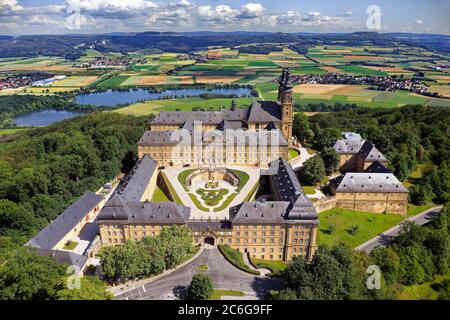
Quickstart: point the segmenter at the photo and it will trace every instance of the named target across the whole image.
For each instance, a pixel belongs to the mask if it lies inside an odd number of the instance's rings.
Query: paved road
[[[216,247],[207,247],[197,259],[168,275],[145,285],[118,295],[114,298],[119,299],[160,300],[177,299],[185,291],[195,273],[201,273],[207,275],[212,279],[215,288],[238,290],[247,293],[245,295],[263,297],[268,289],[280,287],[279,280],[255,276],[244,272],[236,268],[227,262]],[[198,270],[198,266],[205,263],[208,267],[208,270]]]
[[[368,253],[372,251],[375,247],[380,246],[385,246],[390,243],[393,239],[401,230],[402,225],[406,221],[410,221],[414,222],[419,225],[422,225],[428,222],[431,218],[436,217],[440,212],[443,206],[438,206],[425,211],[422,213],[406,219],[399,224],[377,236],[364,243],[356,248],[357,250],[364,251]]]
[[[302,147],[300,149],[300,156],[297,158],[291,161],[290,162],[293,168],[296,169],[297,169],[303,166],[303,163],[307,160],[312,157],[314,157],[314,153],[313,155],[309,154],[306,148]]]

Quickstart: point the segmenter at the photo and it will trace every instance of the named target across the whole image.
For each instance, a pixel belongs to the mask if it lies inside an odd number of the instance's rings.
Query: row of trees
[[[123,282],[132,279],[136,279],[151,276],[161,273],[165,270],[170,269],[190,258],[196,252],[196,248],[193,246],[190,231],[186,226],[179,226],[175,225],[170,227],[164,227],[158,236],[145,238],[140,241],[129,241],[125,245],[108,247],[104,248],[101,252],[101,269],[104,275],[112,282]]]
[[[412,223],[406,224],[395,240],[386,248],[380,247],[376,248],[368,255],[363,252],[358,252],[344,245],[338,245],[331,248],[321,245],[310,264],[301,256],[295,257],[282,274],[284,286],[283,290],[270,292],[270,298],[284,300],[302,299],[306,300],[315,299],[325,300],[384,299],[393,299],[397,298],[402,286],[421,284],[431,280],[437,275],[442,275],[448,272],[450,261],[450,209],[448,204],[443,210],[440,216],[425,226],[418,226]],[[367,287],[367,268],[373,264],[379,267],[381,272],[380,289],[372,290]],[[443,299],[449,296],[450,292],[446,292],[448,285],[444,283],[439,290]]]

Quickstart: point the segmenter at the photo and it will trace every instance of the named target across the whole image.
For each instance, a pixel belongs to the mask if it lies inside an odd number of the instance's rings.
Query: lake
[[[83,105],[92,105],[108,107],[112,107],[123,104],[130,104],[145,100],[156,100],[169,97],[173,98],[192,97],[197,97],[203,94],[234,95],[238,97],[244,97],[252,95],[250,88],[240,87],[238,88],[224,88],[210,89],[212,90],[198,88],[178,89],[170,89],[159,92],[152,92],[145,89],[131,89],[127,91],[116,91],[110,90],[102,92],[83,94],[77,95],[75,98],[75,103]]]
[[[33,112],[15,117],[13,120],[17,126],[46,126],[60,121],[78,116],[80,113],[69,112],[67,111],[47,110],[39,111]]]

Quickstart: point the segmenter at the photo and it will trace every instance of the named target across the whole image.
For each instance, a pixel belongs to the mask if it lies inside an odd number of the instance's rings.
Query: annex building
[[[403,185],[387,167],[388,163],[388,159],[370,142],[361,138],[359,134],[350,132],[346,132],[343,139],[337,140],[333,146],[339,157],[339,164],[340,170],[343,174],[331,180],[330,179],[329,189],[336,199],[336,207],[354,210],[381,213],[397,213],[403,215],[407,215],[408,203],[408,191]]]

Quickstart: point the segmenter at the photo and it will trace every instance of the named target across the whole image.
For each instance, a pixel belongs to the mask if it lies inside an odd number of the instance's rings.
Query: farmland
[[[362,107],[382,107],[393,108],[409,104],[450,106],[450,88],[450,71],[435,66],[448,64],[448,57],[417,48],[406,47],[401,45],[395,48],[369,46],[317,45],[309,48],[306,53],[301,54],[285,46],[280,46],[279,50],[265,54],[240,53],[239,50],[224,47],[195,52],[196,56],[204,56],[213,57],[206,61],[198,61],[192,56],[168,52],[156,53],[129,52],[128,58],[139,59],[139,63],[132,63],[128,66],[114,69],[100,69],[74,68],[74,65],[104,57],[112,59],[124,57],[121,53],[103,53],[89,48],[78,61],[70,62],[58,57],[14,58],[0,59],[0,71],[15,72],[45,71],[58,75],[65,74],[66,78],[47,86],[2,90],[0,94],[53,94],[61,92],[72,92],[85,88],[90,90],[116,88],[151,87],[165,85],[192,85],[229,84],[250,85],[255,87],[261,99],[274,101],[277,97],[276,79],[282,67],[290,67],[294,76],[311,75],[320,76],[332,73],[359,76],[399,77],[409,79],[420,74],[424,85],[441,96],[437,98],[406,91],[381,91],[362,85],[306,83],[294,85],[294,98],[297,106],[305,106],[311,104],[356,104]],[[122,108],[118,112],[129,114],[147,114],[167,110],[217,109],[230,104],[228,99],[210,99],[190,98],[171,100],[142,102]],[[237,99],[243,105],[254,99]]]

